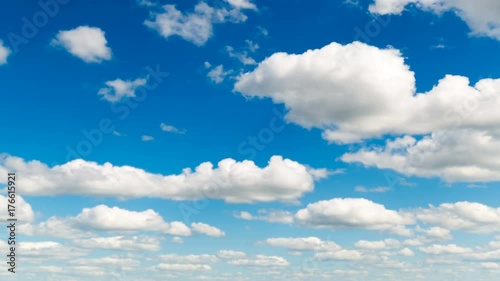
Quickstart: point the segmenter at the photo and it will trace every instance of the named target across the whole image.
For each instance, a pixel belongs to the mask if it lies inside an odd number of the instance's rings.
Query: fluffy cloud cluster
[[[219,162],[216,168],[209,162],[201,163],[194,171],[189,168],[184,169],[181,174],[164,176],[159,174],[151,174],[141,169],[128,166],[114,166],[110,163],[100,164],[79,159],[58,166],[50,167],[38,161],[26,161],[20,158],[2,154],[0,158],[0,183],[5,183],[7,171],[13,171],[24,175],[19,180],[19,191],[27,195],[56,195],[73,194],[95,196],[110,196],[122,198],[129,198],[152,197],[179,200],[201,199],[205,198],[222,199],[229,203],[245,202],[295,201],[305,193],[314,190],[314,180],[319,178],[316,171],[292,160],[284,159],[280,156],[272,156],[266,167],[260,168],[252,161],[246,161],[238,162],[232,159],[225,159]]]
[[[366,166],[384,169],[391,169],[404,174],[423,177],[440,177],[449,182],[458,181],[472,182],[477,181],[500,181],[500,161],[498,155],[500,155],[500,137],[496,132],[492,134],[485,131],[469,130],[453,130],[451,131],[439,131],[418,140],[410,136],[406,136],[392,140],[387,140],[384,147],[368,147],[352,153],[346,153],[340,158],[346,163],[361,163]]]
[[[275,247],[284,247],[291,251],[315,251],[314,258],[318,260],[359,260],[363,258],[362,253],[356,250],[352,250],[344,249],[333,241],[323,241],[316,237],[301,237],[297,238],[270,238],[260,243]]]
[[[110,207],[103,205],[99,205],[95,207],[83,209],[81,213],[73,217],[59,218],[61,217],[52,217],[43,222],[36,224],[26,224],[20,225],[19,229],[24,235],[37,236],[53,236],[65,238],[86,238],[77,241],[86,248],[91,248],[98,243],[103,247],[111,248],[126,247],[132,248],[155,249],[158,245],[156,240],[142,237],[126,238],[120,236],[118,237],[96,238],[95,232],[100,232],[120,234],[129,234],[146,231],[155,231],[164,234],[183,236],[190,236],[195,231],[209,236],[220,237],[226,235],[223,231],[215,227],[202,223],[195,223],[191,224],[192,230],[181,221],[167,222],[156,212],[150,209],[143,211],[131,211],[115,207]]]
[[[471,30],[472,35],[487,36],[500,40],[500,3],[496,0],[375,0],[373,4],[369,7],[370,12],[377,14],[401,14],[408,5],[411,4],[425,11],[431,11],[437,14],[442,14],[443,12],[452,11],[463,20],[467,23]]]
[[[500,80],[484,79],[471,86],[467,77],[447,75],[433,89],[426,93],[416,93],[414,74],[405,63],[400,51],[392,48],[382,49],[358,42],[345,45],[332,43],[320,49],[310,50],[302,54],[276,53],[259,64],[255,70],[241,75],[235,85],[235,90],[249,97],[267,97],[272,99],[274,103],[284,104],[289,110],[286,119],[307,128],[316,127],[324,129],[323,135],[327,140],[342,143],[348,143],[389,134],[426,134],[441,129],[454,127],[484,129],[492,129],[500,119],[500,114],[492,114],[500,104]],[[459,114],[468,114],[466,119]]]
[[[406,225],[415,223],[413,218],[393,210],[386,209],[383,205],[375,203],[367,199],[347,198],[334,198],[336,199],[315,202],[307,205],[307,207],[298,211],[295,215],[295,220],[299,225],[318,228],[343,229],[366,229],[390,231],[402,235],[409,235],[410,231],[404,227]]]
[[[382,49],[358,42],[345,45],[332,43],[320,49],[310,50],[302,54],[275,53],[260,63],[255,70],[241,75],[233,88],[247,97],[271,98],[275,104],[284,104],[288,111],[285,119],[307,128],[315,127],[323,130],[323,137],[330,142],[349,143],[390,135],[403,137],[388,141],[385,147],[366,148],[344,155],[341,159],[347,162],[358,162],[368,166],[393,169],[399,172],[419,176],[442,177],[448,180],[492,181],[500,179],[500,162],[494,157],[499,154],[500,132],[497,125],[500,121],[500,114],[496,108],[500,107],[500,79],[483,79],[471,86],[467,77],[446,74],[430,91],[423,93],[416,92],[414,74],[405,63],[400,51],[390,48]],[[423,139],[418,139],[413,135],[424,135]]]
[[[167,38],[176,35],[199,46],[204,45],[213,34],[213,25],[226,22],[230,22],[237,23],[246,21],[247,16],[241,11],[247,9],[256,10],[256,6],[248,0],[227,0],[228,3],[222,7],[213,7],[204,2],[197,3],[192,12],[184,13],[177,9],[175,5],[165,5],[161,7],[153,6],[154,8],[151,13],[151,19],[145,21],[145,25],[159,32],[163,37]]]
[[[113,250],[124,251],[160,251],[160,243],[159,239],[153,237],[139,236],[128,237],[120,236],[113,236],[111,237],[98,237],[86,239],[82,239],[74,240],[74,244],[82,248],[95,249]]]
[[[483,204],[470,202],[458,202],[456,203],[447,203],[436,206],[431,206],[427,209],[421,209],[416,212],[416,217],[421,221],[425,223],[437,225],[446,229],[457,230],[478,233],[500,233],[500,208],[489,207]]]
[[[71,30],[59,31],[52,43],[54,46],[62,46],[70,53],[88,63],[99,63],[105,60],[110,60],[112,56],[111,50],[107,45],[107,41],[105,37],[105,32],[96,27],[81,26]]]
[[[278,267],[276,268],[282,267],[286,267],[290,265],[290,264],[285,258],[277,256],[256,255],[254,258],[250,259],[236,259],[228,261],[228,264],[239,266],[252,267]]]

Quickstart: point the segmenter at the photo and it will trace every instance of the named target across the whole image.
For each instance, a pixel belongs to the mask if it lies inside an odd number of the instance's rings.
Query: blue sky
[[[500,62],[500,6],[495,0],[445,0],[273,1],[245,0],[195,1],[115,1],[44,0],[30,3],[6,2],[0,12],[0,81],[2,96],[0,158],[0,185],[6,186],[8,171],[18,174],[18,263],[16,276],[21,280],[402,280],[494,280],[500,272],[499,144]],[[0,195],[1,219],[6,220],[6,190]],[[11,276],[5,264],[0,276]],[[0,248],[7,252],[6,239]]]

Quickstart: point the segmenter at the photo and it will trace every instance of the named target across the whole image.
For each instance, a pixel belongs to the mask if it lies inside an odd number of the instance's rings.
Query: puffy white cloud
[[[150,231],[155,230],[174,235],[180,235],[187,236],[191,235],[190,229],[184,224],[180,222],[173,222],[169,223],[165,222],[159,214],[151,209],[140,212],[127,210],[116,207],[111,208],[105,205],[99,205],[95,207],[82,209],[82,212],[70,220],[79,228],[99,231],[116,232],[133,232],[149,230]]]
[[[343,250],[333,251],[323,252],[319,252],[314,255],[314,258],[320,260],[344,260],[348,261],[359,260],[363,259],[364,257],[362,253],[356,250],[352,250],[342,249]]]
[[[161,260],[168,263],[169,262],[174,262],[180,264],[199,264],[212,263],[216,263],[220,260],[216,257],[217,256],[205,254],[201,255],[187,255],[183,256],[175,254],[169,254],[167,255],[162,255],[160,256]]]
[[[73,247],[69,247],[61,244],[57,242],[47,241],[42,241],[40,242],[20,242],[18,252],[21,257],[25,259],[29,258],[33,260],[46,260],[47,258],[61,260],[66,260],[72,258],[84,256],[88,254],[88,251],[80,249]]]
[[[169,264],[161,263],[155,267],[156,269],[166,271],[208,271],[212,270],[211,266],[207,265],[199,264]]]
[[[408,235],[412,232],[405,228],[405,225],[415,223],[411,217],[393,210],[386,209],[383,205],[375,203],[367,199],[349,198],[335,198],[335,199],[320,201],[314,203],[308,204],[306,208],[299,210],[295,215],[295,220],[299,225],[319,228],[342,229],[365,229],[389,231],[401,235]]]
[[[99,237],[87,239],[82,239],[74,240],[73,243],[79,247],[83,248],[96,249],[112,250],[129,251],[160,251],[160,243],[159,239],[153,237],[141,236],[126,237],[122,236],[114,236],[112,237]]]
[[[63,218],[55,217],[51,217],[45,222],[37,224],[26,224],[19,227],[24,235],[43,236],[47,236],[67,238],[88,238],[94,236],[93,231],[101,231],[111,233],[123,233],[125,234],[144,231],[156,231],[167,234],[184,236],[188,236],[192,234],[190,228],[181,222],[165,222],[161,216],[151,209],[140,212],[127,210],[116,207],[109,207],[105,205],[99,205],[92,208],[84,208],[81,213],[76,216]],[[87,240],[88,243],[102,240],[103,243],[112,243],[112,241],[102,238],[95,240]]]
[[[451,130],[449,131],[437,131],[418,140],[410,135],[392,140],[387,140],[384,147],[377,147],[363,148],[355,152],[345,154],[341,157],[342,161],[349,163],[360,163],[369,167],[376,167],[382,169],[391,169],[406,175],[425,177],[440,177],[449,182],[459,181],[463,182],[486,181],[500,181],[500,159],[496,156],[500,154],[500,133],[472,130]]]
[[[87,266],[104,267],[117,266],[123,268],[132,268],[140,266],[140,262],[129,258],[111,257],[107,257],[95,258],[82,258],[69,261],[69,263],[77,265]]]
[[[96,27],[81,26],[74,29],[65,31],[59,31],[52,43],[54,46],[62,46],[70,53],[88,63],[100,63],[105,60],[110,60],[112,56],[111,50],[107,45],[107,41],[105,37],[105,32]]]
[[[313,170],[297,162],[277,156],[272,156],[266,167],[260,168],[252,161],[246,161],[238,162],[232,159],[225,159],[219,162],[216,168],[209,162],[201,163],[194,171],[189,168],[184,169],[180,175],[170,175],[152,174],[141,169],[128,166],[114,166],[110,163],[100,164],[79,159],[71,161],[65,164],[51,167],[38,161],[25,161],[20,158],[7,155],[0,155],[0,171],[13,171],[24,175],[19,180],[19,191],[26,195],[54,195],[73,194],[93,196],[112,196],[120,198],[133,198],[152,197],[179,200],[199,199],[204,198],[222,199],[230,203],[283,201],[294,202],[305,193],[313,190],[315,177],[311,174]],[[5,183],[7,172],[0,174],[0,183]]]
[[[146,85],[147,79],[139,78],[134,80],[126,80],[118,79],[106,82],[106,87],[99,89],[98,93],[103,99],[113,103],[122,101],[127,98],[135,97],[136,95],[135,93],[137,88]]]
[[[66,219],[58,217],[49,217],[46,221],[34,224],[32,223],[23,224],[19,225],[19,234],[30,236],[48,237],[67,238],[65,239],[87,238],[97,236],[91,232],[87,230],[83,230],[70,223]]]
[[[274,210],[268,211],[263,209],[261,215],[253,215],[245,211],[242,211],[233,215],[237,218],[247,220],[260,220],[273,223],[278,223],[289,224],[293,223],[294,219],[293,218],[293,214],[287,211],[278,210]]]
[[[316,237],[302,237],[298,238],[269,238],[261,243],[274,247],[283,247],[293,251],[332,251],[339,250],[342,248],[335,243],[330,241],[323,241]]]
[[[432,227],[428,229],[422,229],[419,227],[417,227],[417,231],[422,232],[426,234],[426,239],[451,240],[454,237],[451,234],[450,230],[440,227]]]
[[[0,65],[5,64],[7,64],[7,59],[11,53],[11,50],[6,46],[2,40],[0,40]]]
[[[225,232],[217,228],[204,223],[192,223],[191,226],[192,230],[209,236],[216,237],[222,237],[226,235]]]
[[[427,11],[431,11],[437,14],[441,14],[447,11],[452,11],[463,20],[467,23],[471,30],[472,35],[487,36],[500,40],[500,3],[495,0],[375,0],[373,4],[369,7],[370,12],[378,14],[401,14],[407,5],[412,4],[421,9]]]
[[[368,250],[381,250],[395,248],[399,248],[400,246],[400,242],[394,239],[384,239],[386,240],[377,241],[373,241],[361,240],[355,243],[355,246],[358,248]]]
[[[402,249],[397,253],[403,256],[407,256],[408,257],[416,255],[414,253],[411,249],[407,248],[404,248]]]
[[[428,209],[420,209],[415,211],[415,216],[422,222],[439,226],[443,228],[454,230],[458,230],[477,233],[491,233],[500,232],[500,208],[495,208],[487,206],[483,204],[470,202],[457,202],[455,203],[445,203],[436,207],[431,205]]]
[[[238,23],[246,21],[247,16],[243,14],[241,10],[246,9],[255,9],[254,5],[248,1],[244,0],[229,0],[228,7],[215,8],[210,6],[205,2],[201,2],[197,4],[192,12],[184,13],[177,9],[175,5],[166,5],[161,7],[163,11],[161,13],[154,11],[151,12],[151,19],[145,21],[145,25],[159,32],[163,37],[167,38],[176,35],[199,46],[204,45],[213,34],[213,25],[228,22]]]
[[[444,254],[462,254],[469,253],[473,252],[473,250],[469,248],[460,247],[455,244],[441,245],[437,244],[433,244],[433,245],[426,247],[421,247],[418,249],[422,252],[429,254],[439,255]]]
[[[257,10],[257,8],[255,4],[254,4],[249,0],[226,0],[229,4],[235,8],[240,9],[248,9]]]
[[[181,134],[185,134],[186,132],[185,130],[181,130],[171,125],[168,125],[164,123],[161,123],[160,125],[160,129],[163,131],[172,133]]]
[[[231,70],[227,71],[224,71],[223,65],[218,65],[209,71],[207,75],[211,80],[213,82],[217,84],[218,84],[222,83],[225,79],[227,75],[231,74],[232,72]]]
[[[419,135],[450,128],[493,130],[500,121],[500,114],[494,109],[500,107],[500,79],[483,79],[471,86],[467,77],[447,75],[432,89],[425,93],[416,93],[415,76],[406,64],[400,51],[392,48],[381,49],[359,42],[354,42],[346,45],[332,43],[320,49],[310,50],[300,54],[275,53],[260,63],[255,70],[240,75],[233,89],[247,97],[271,98],[275,104],[284,104],[288,111],[286,120],[307,128],[316,127],[324,130],[323,137],[329,141],[340,143],[352,143],[365,139],[387,135]]]
[[[275,53],[260,63],[256,69],[239,77],[234,89],[248,97],[269,97],[276,103],[283,103],[289,110],[286,119],[307,128],[314,127],[325,129],[336,127],[337,131],[325,131],[327,139],[342,142],[356,141],[361,138],[377,135],[385,130],[383,121],[394,120],[388,115],[404,113],[404,109],[392,102],[396,97],[402,101],[407,95],[410,99],[414,89],[414,75],[405,64],[400,52],[394,49],[379,49],[359,42],[355,42],[344,46],[336,43],[332,43],[320,49],[308,51],[302,54]]]
[[[7,194],[6,196],[0,194],[0,220],[5,221],[10,218],[16,218],[20,222],[30,222],[34,220],[35,216],[31,205],[24,200],[23,197],[18,194],[16,194],[14,198],[9,198]],[[15,217],[11,217],[8,211],[8,205],[12,205],[15,207],[14,211]],[[9,203],[8,200],[14,199],[14,204]]]
[[[230,260],[229,259],[228,264],[239,266],[260,267],[285,267],[289,266],[289,263],[284,257],[274,256],[256,255],[255,258],[249,259],[238,259]]]
[[[220,258],[225,259],[240,259],[246,257],[246,253],[241,251],[225,250],[221,250],[217,252],[217,256]]]

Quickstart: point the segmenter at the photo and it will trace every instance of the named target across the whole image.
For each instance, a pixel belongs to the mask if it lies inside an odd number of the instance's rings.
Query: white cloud
[[[229,4],[235,8],[240,9],[248,9],[257,10],[257,8],[255,4],[251,3],[251,1],[249,0],[226,0]]]
[[[100,97],[101,95],[103,99],[113,103],[122,101],[127,98],[136,97],[135,91],[140,87],[146,85],[147,79],[139,78],[134,80],[126,80],[118,79],[106,82],[106,87],[99,89],[98,94]]]
[[[461,129],[496,130],[495,124],[500,123],[500,114],[493,114],[500,105],[500,79],[483,79],[471,86],[467,77],[447,75],[432,89],[426,93],[416,93],[415,75],[406,64],[400,51],[392,48],[381,49],[358,42],[345,45],[332,43],[320,49],[310,50],[302,54],[275,53],[260,63],[255,70],[241,75],[233,88],[247,97],[271,98],[275,104],[284,104],[288,110],[286,120],[307,128],[316,127],[323,130],[323,137],[330,142],[349,143],[387,135],[416,135],[429,134],[435,131],[454,128]],[[401,146],[409,144],[397,143]]]
[[[5,64],[7,64],[7,59],[11,53],[11,50],[6,46],[2,40],[0,40],[0,65]]]
[[[147,135],[143,135],[141,138],[141,140],[146,142],[149,141],[153,141],[154,139],[154,137]]]
[[[389,231],[401,235],[409,235],[411,232],[404,225],[415,223],[412,218],[393,210],[386,209],[383,205],[375,203],[366,199],[348,198],[336,198],[326,201],[319,201],[314,203],[308,204],[306,208],[299,210],[295,215],[295,220],[299,225],[318,228],[343,229],[365,229]]]
[[[213,269],[208,265],[198,264],[169,264],[161,263],[155,267],[156,269],[164,271],[191,271],[189,272],[196,271],[209,271]]]
[[[20,230],[26,235],[47,236],[67,238],[85,238],[95,236],[92,231],[101,231],[111,233],[127,234],[144,231],[156,231],[167,234],[185,236],[189,236],[192,234],[190,228],[181,222],[165,222],[159,214],[150,209],[140,212],[127,210],[116,207],[109,207],[105,205],[99,205],[92,208],[84,208],[81,213],[76,216],[63,218],[55,217],[51,217],[45,222],[37,224],[27,224],[20,226]],[[96,240],[87,240],[89,243]]]
[[[171,125],[168,125],[164,123],[161,123],[160,126],[161,130],[167,132],[179,134],[185,134],[186,132],[185,130],[181,130]]]
[[[403,256],[407,256],[408,257],[416,255],[414,253],[411,249],[407,248],[404,248],[402,249],[397,253]]]
[[[387,192],[391,190],[391,188],[387,187],[383,187],[367,188],[363,186],[356,186],[354,189],[355,192],[366,193],[383,193]]]
[[[252,58],[248,56],[248,52],[244,51],[240,52],[235,52],[233,47],[229,46],[226,46],[226,51],[227,51],[229,56],[237,59],[242,63],[245,65],[253,65],[257,64],[255,60]]]
[[[473,250],[469,248],[460,247],[455,244],[441,245],[437,244],[433,244],[433,245],[426,247],[420,247],[419,250],[424,253],[436,255],[447,254],[462,254],[469,253],[473,252]]]
[[[373,241],[361,240],[355,243],[355,246],[358,248],[368,250],[381,250],[395,248],[399,248],[400,246],[400,242],[394,239],[384,239],[386,240],[377,241]]]
[[[314,177],[310,174],[311,169],[297,162],[277,156],[272,156],[266,167],[260,168],[252,161],[247,160],[240,162],[230,159],[225,159],[219,162],[216,168],[209,162],[201,163],[194,171],[189,168],[184,169],[181,174],[164,176],[159,174],[151,174],[141,169],[128,166],[114,166],[110,163],[100,164],[79,159],[71,161],[65,164],[50,167],[38,161],[31,161],[27,162],[20,158],[2,154],[0,158],[0,183],[5,183],[7,171],[16,172],[24,175],[19,180],[19,191],[26,195],[53,195],[73,194],[93,196],[112,196],[120,198],[135,198],[152,197],[179,200],[185,200],[205,198],[221,199],[231,203],[240,203],[282,201],[295,202],[306,192],[311,192],[314,188]]]
[[[437,226],[426,229],[422,229],[419,227],[417,227],[417,230],[426,234],[426,239],[451,240],[454,237],[451,234],[450,230],[440,227],[435,227]]]
[[[264,214],[262,215],[253,215],[245,211],[242,211],[233,215],[237,218],[247,220],[260,220],[273,223],[278,223],[289,224],[293,223],[294,219],[293,218],[293,214],[287,211],[278,210],[266,211],[262,213]]]
[[[173,222],[169,223],[165,222],[159,214],[151,209],[140,212],[127,210],[116,207],[111,208],[105,205],[101,205],[91,208],[84,208],[80,214],[70,220],[80,228],[99,231],[116,232],[135,232],[147,230],[151,231],[155,230],[174,235],[188,236],[192,233],[189,228],[181,222]]]
[[[209,236],[216,237],[221,237],[225,236],[225,232],[217,228],[204,223],[192,223],[191,226],[192,230]]]
[[[159,239],[153,237],[141,236],[126,237],[122,236],[114,236],[112,237],[99,237],[87,239],[82,239],[74,240],[73,243],[77,246],[84,248],[95,249],[111,250],[130,251],[160,251],[160,243]]]
[[[420,209],[415,211],[416,215],[415,216],[422,222],[436,225],[447,229],[464,231],[478,233],[491,233],[500,232],[500,208],[495,208],[487,206],[483,204],[470,202],[458,202],[454,203],[446,203],[442,204],[437,207],[431,205],[428,209]]]
[[[176,35],[199,46],[204,45],[213,34],[213,25],[228,22],[238,23],[246,21],[247,16],[242,13],[241,9],[249,9],[249,2],[244,0],[230,0],[232,5],[227,5],[228,7],[215,8],[210,6],[205,2],[201,2],[196,5],[193,12],[185,13],[178,10],[175,5],[166,5],[162,7],[163,11],[161,13],[155,12],[151,12],[151,19],[145,21],[145,25],[159,32],[163,37],[167,38]]]
[[[352,153],[346,153],[341,157],[342,161],[349,163],[361,163],[366,166],[382,169],[391,169],[406,175],[425,177],[440,177],[449,182],[459,181],[464,182],[487,181],[500,181],[500,162],[496,156],[500,154],[500,134],[474,130],[452,130],[450,131],[438,131],[419,140],[411,136],[407,136],[393,140],[387,140],[384,147],[376,147],[364,148]]]
[[[10,218],[16,218],[20,222],[30,222],[34,220],[35,216],[31,205],[24,200],[23,197],[16,193],[14,198],[11,198],[6,195],[6,196],[0,194],[0,220],[5,221]],[[14,210],[15,217],[10,217],[8,210],[8,205],[14,205],[15,209]],[[14,199],[14,204],[9,203],[8,200]]]
[[[335,243],[330,241],[323,241],[316,237],[304,237],[300,238],[269,238],[261,243],[274,247],[283,247],[289,250],[294,251],[332,251],[339,250],[342,248]]]
[[[320,252],[315,254],[314,257],[316,259],[325,261],[326,260],[344,260],[349,261],[360,260],[364,258],[362,253],[356,250],[351,250],[343,249],[338,251]]]
[[[178,237],[173,237],[171,241],[173,243],[179,244],[183,244],[184,242],[184,240],[182,238]]]
[[[223,65],[217,65],[219,66],[215,67],[208,72],[207,77],[209,77],[213,83],[219,84],[222,83],[225,79],[227,75],[231,74],[232,72],[231,70],[227,71],[224,71]]]
[[[216,256],[212,255],[205,254],[199,255],[187,255],[183,256],[175,254],[168,254],[166,255],[161,255],[160,257],[163,262],[174,262],[180,264],[200,264],[213,263],[217,263],[219,260]]]
[[[56,242],[48,241],[43,241],[39,242],[21,242],[18,251],[20,256],[25,259],[28,258],[38,260],[54,259],[61,260],[65,260],[73,258],[87,255],[88,251],[79,249],[74,247],[69,247]]]
[[[69,223],[66,219],[58,217],[49,217],[46,221],[35,224],[28,223],[19,225],[19,233],[23,235],[31,236],[46,237],[54,237],[70,239],[83,238],[87,238],[97,236],[89,231],[80,229]]]
[[[225,250],[221,250],[217,252],[217,256],[220,258],[225,259],[240,259],[246,257],[246,253],[241,251]]]
[[[256,255],[255,258],[249,259],[238,259],[230,260],[229,259],[228,264],[239,266],[258,267],[286,267],[290,265],[288,261],[282,257],[276,256],[275,256]]]
[[[105,37],[105,32],[96,27],[81,26],[74,29],[65,31],[59,31],[56,37],[52,42],[53,45],[64,47],[68,52],[88,63],[100,63],[105,60],[110,60],[112,56],[111,50],[107,45],[107,41]]]
[[[500,41],[500,3],[495,0],[403,0],[399,1],[395,0],[375,0],[373,4],[369,7],[370,12],[378,14],[401,14],[409,4],[413,4],[417,7],[425,11],[431,11],[439,15],[448,11],[452,11],[464,21],[467,23],[471,30],[472,35],[492,37]]]
[[[245,41],[247,44],[248,49],[252,52],[254,52],[259,49],[259,45],[256,43],[255,43],[251,40],[245,40]]]

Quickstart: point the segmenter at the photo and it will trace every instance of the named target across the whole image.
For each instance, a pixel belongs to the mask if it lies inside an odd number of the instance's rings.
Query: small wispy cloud
[[[367,188],[363,186],[356,186],[354,189],[355,192],[366,193],[383,193],[387,192],[391,190],[391,188],[387,187],[383,187]]]
[[[154,139],[154,137],[148,135],[144,135],[141,137],[142,141],[153,141]]]
[[[185,134],[186,132],[186,130],[182,129],[182,130],[175,127],[171,125],[168,125],[164,123],[161,123],[160,126],[161,130],[166,132],[178,134]]]

